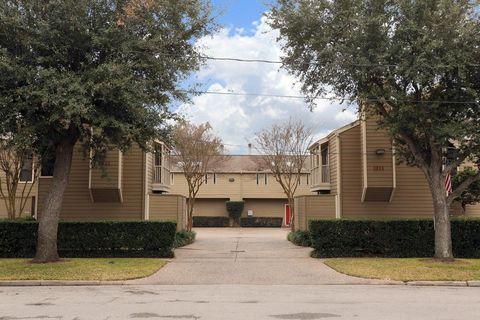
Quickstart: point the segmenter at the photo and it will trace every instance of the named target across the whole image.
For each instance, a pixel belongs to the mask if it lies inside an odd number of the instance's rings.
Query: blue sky
[[[262,15],[267,9],[266,4],[264,6],[265,0],[214,0],[213,4],[221,13],[218,19],[219,23],[227,27],[240,28],[244,28],[248,31],[252,26],[252,22],[259,20]]]
[[[342,111],[346,107],[323,100],[319,102],[312,113],[302,99],[279,98],[260,96],[265,95],[297,96],[302,95],[298,81],[278,64],[215,61],[209,60],[205,66],[189,79],[188,83],[197,82],[203,91],[214,91],[222,93],[261,94],[257,96],[242,96],[207,94],[193,97],[191,103],[180,105],[176,111],[191,121],[197,123],[209,122],[217,135],[221,137],[228,151],[232,154],[244,154],[248,152],[248,143],[254,143],[254,135],[267,126],[293,118],[302,120],[314,130],[314,139],[323,137],[330,131],[356,119],[355,110]],[[198,40],[197,45],[200,52],[207,56],[247,59],[280,60],[282,55],[282,48],[277,41],[278,31],[271,28],[264,14],[268,9],[266,3],[271,3],[275,0],[212,0],[218,13],[217,22],[222,26],[215,34]]]

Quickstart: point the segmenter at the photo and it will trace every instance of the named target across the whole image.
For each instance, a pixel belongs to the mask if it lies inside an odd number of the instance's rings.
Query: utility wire
[[[207,60],[216,61],[234,62],[253,63],[278,64],[280,65],[284,63],[280,60],[260,59],[252,59],[232,57],[219,57],[197,54],[196,57]],[[401,64],[385,64],[363,63],[346,63],[343,65],[346,65],[364,68],[375,67],[397,67]],[[449,64],[427,65],[423,64],[424,67],[433,68],[463,67],[480,67],[480,64]],[[161,53],[157,56],[184,57],[184,55],[180,55],[175,53]],[[329,62],[310,62],[308,63],[304,63],[304,65],[324,65]]]
[[[232,96],[262,97],[283,98],[294,99],[308,99],[304,96],[288,95],[271,94],[253,93],[225,92],[217,91],[180,90],[185,93],[195,94],[199,95],[200,94],[221,95]],[[448,104],[479,104],[480,101],[454,101],[444,100],[446,101],[438,100],[417,100],[387,99],[365,99],[364,102],[383,102],[381,101],[396,103],[408,103],[431,104],[437,103]],[[350,98],[342,97],[316,97],[312,100],[344,101],[348,101]]]

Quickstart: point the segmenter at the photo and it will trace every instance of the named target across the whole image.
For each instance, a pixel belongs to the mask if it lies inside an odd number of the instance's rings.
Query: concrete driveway
[[[321,260],[310,258],[310,248],[298,247],[285,240],[289,230],[283,229],[251,228],[202,228],[197,230],[197,241],[193,244],[176,250],[176,258],[157,273],[147,278],[131,281],[135,284],[264,284],[272,285],[323,284],[384,284],[389,282],[356,278],[341,274],[324,265]]]

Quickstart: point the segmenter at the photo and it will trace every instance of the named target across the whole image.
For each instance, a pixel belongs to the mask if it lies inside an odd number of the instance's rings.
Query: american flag
[[[448,173],[445,180],[445,189],[447,196],[451,193],[453,192],[452,183],[452,177],[450,172],[448,172]]]

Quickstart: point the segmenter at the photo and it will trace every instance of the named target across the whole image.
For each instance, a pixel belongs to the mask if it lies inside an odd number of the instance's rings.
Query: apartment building
[[[125,154],[117,149],[108,150],[104,168],[92,167],[89,157],[85,157],[82,147],[78,145],[75,148],[69,182],[65,192],[59,219],[66,220],[169,220],[178,222],[179,228],[183,228],[186,212],[185,197],[169,193],[170,189],[170,178],[169,149],[162,142],[154,142],[153,152],[146,152],[137,145],[133,145]],[[52,183],[53,167],[54,159],[49,159],[41,167],[36,169],[31,164],[31,170],[41,170],[39,177],[30,196],[31,208],[25,215],[35,215],[42,211],[44,202]],[[6,217],[6,212],[4,204],[0,209],[0,217]]]
[[[430,218],[434,215],[431,194],[425,177],[420,169],[397,162],[391,140],[385,131],[378,128],[376,121],[372,119],[361,119],[336,130],[310,146],[311,180],[311,196],[299,196],[295,201],[297,228],[306,229],[310,219],[333,218],[364,219],[362,218]],[[468,206],[464,214],[469,216],[480,215],[480,205]],[[459,206],[453,205],[452,215],[462,214]]]
[[[205,180],[198,193],[195,204],[194,216],[228,216],[225,205],[225,201],[245,201],[243,216],[262,217],[272,217],[283,218],[284,224],[291,219],[285,218],[289,213],[288,202],[282,188],[270,172],[261,169],[260,161],[261,156],[255,155],[234,155],[226,159],[221,165],[205,175]],[[170,191],[174,194],[188,196],[188,187],[182,171],[177,165],[173,164]],[[309,163],[306,162],[302,173],[296,195],[304,195],[311,194],[310,189],[311,185],[309,167]]]

